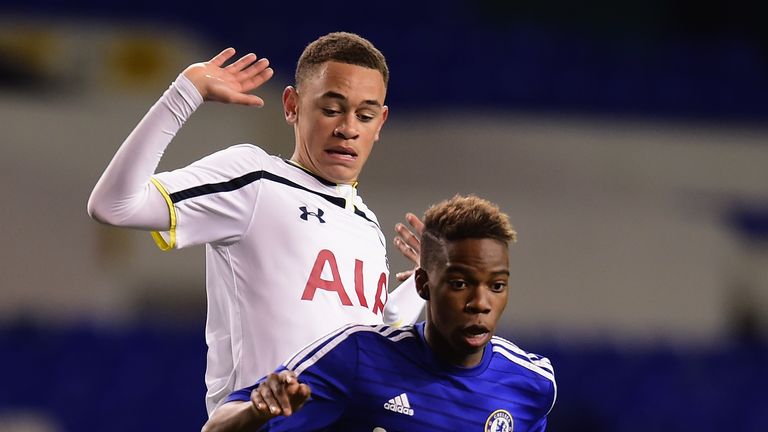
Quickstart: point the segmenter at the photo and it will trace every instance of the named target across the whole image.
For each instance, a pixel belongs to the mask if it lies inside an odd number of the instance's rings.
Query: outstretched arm
[[[266,59],[256,60],[255,54],[248,54],[227,66],[223,64],[235,54],[235,49],[227,48],[207,62],[193,64],[184,71],[145,116],[120,147],[94,188],[88,202],[88,214],[98,221],[111,225],[149,230],[167,230],[170,225],[168,209],[163,196],[150,182],[150,178],[156,169],[167,146],[178,131],[196,109],[206,100],[262,107],[264,101],[257,96],[248,93],[270,79],[273,73]]]
[[[203,428],[203,432],[224,432],[255,431],[273,417],[282,415],[289,416],[301,408],[309,398],[311,391],[308,385],[298,382],[295,374],[288,370],[284,370],[277,374],[273,373],[252,392],[250,401],[246,402],[235,401],[226,403],[215,410],[213,414]]]

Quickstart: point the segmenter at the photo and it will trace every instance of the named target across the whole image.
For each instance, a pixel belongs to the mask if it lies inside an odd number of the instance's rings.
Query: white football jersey
[[[269,155],[255,145],[241,144],[222,150],[181,169],[154,175],[153,182],[165,197],[171,214],[171,230],[153,235],[161,248],[167,249],[206,244],[208,314],[206,328],[208,351],[206,382],[208,389],[206,400],[209,413],[231,391],[251,385],[303,346],[341,326],[350,323],[374,324],[383,322],[383,309],[387,299],[388,267],[384,237],[375,216],[364,204],[353,186],[330,183],[281,158]]]

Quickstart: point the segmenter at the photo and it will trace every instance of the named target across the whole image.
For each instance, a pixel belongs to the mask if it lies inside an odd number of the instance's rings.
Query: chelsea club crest
[[[499,409],[491,413],[487,419],[484,430],[486,432],[513,432],[513,419],[509,412],[503,409]]]

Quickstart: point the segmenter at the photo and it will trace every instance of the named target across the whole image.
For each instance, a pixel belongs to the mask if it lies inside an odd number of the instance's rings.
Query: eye
[[[371,114],[363,113],[358,113],[357,116],[358,119],[363,122],[369,122],[373,120],[374,120],[375,116]]]
[[[463,289],[467,287],[467,283],[465,280],[457,279],[455,280],[451,280],[447,282],[452,289],[459,290]]]
[[[502,281],[496,281],[498,282],[494,282],[491,286],[491,291],[499,293],[505,291],[507,287],[507,283]]]
[[[321,108],[322,111],[324,115],[329,116],[335,116],[340,114],[341,112],[340,110],[333,108]]]

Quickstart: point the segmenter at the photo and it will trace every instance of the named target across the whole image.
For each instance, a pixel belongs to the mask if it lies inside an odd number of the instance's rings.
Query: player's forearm
[[[261,418],[252,407],[251,402],[234,401],[226,403],[216,409],[211,417],[202,428],[202,432],[235,432],[256,431],[267,422],[267,419]]]
[[[88,204],[88,214],[98,221],[112,225],[152,230],[168,230],[169,218],[166,204],[159,193],[150,182],[150,178],[154,173],[167,146],[188,118],[203,101],[193,84],[181,75],[149,111],[120,147],[92,191]]]
[[[407,325],[415,323],[419,318],[423,309],[425,302],[418,294],[416,289],[413,274],[390,294],[384,310],[384,315],[385,323],[391,325]]]

